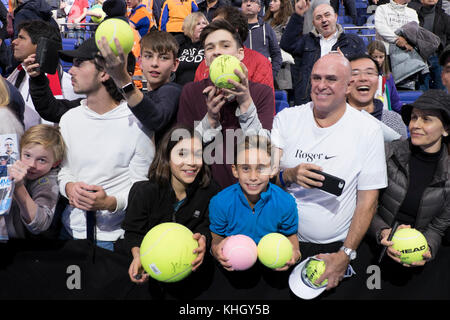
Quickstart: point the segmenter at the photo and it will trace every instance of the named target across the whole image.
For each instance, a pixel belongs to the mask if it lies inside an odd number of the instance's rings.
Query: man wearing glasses
[[[400,114],[392,110],[384,109],[382,101],[374,98],[378,87],[378,77],[380,70],[378,63],[369,55],[365,54],[350,57],[350,64],[352,69],[352,73],[350,91],[347,96],[347,101],[349,105],[361,111],[363,110],[384,124],[383,130],[385,141],[401,138],[407,139],[407,129],[402,119]],[[389,131],[385,126],[393,129]]]

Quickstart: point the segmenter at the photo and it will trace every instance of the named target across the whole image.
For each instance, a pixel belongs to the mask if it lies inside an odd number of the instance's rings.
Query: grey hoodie
[[[8,215],[5,216],[8,233],[9,238],[18,238],[22,239],[26,238],[27,230],[35,235],[47,230],[50,226],[53,218],[55,209],[59,194],[59,189],[57,183],[57,169],[52,169],[49,173],[37,179],[25,182],[25,186],[32,199],[34,200],[38,207],[36,213],[35,218],[28,224],[22,219],[18,203],[14,200]]]
[[[247,38],[244,42],[245,46],[262,54],[266,57],[271,59],[272,64],[272,68],[274,79],[280,69],[282,62],[282,58],[280,49],[275,32],[272,28],[268,22],[264,23],[260,17],[257,24],[251,27],[249,23],[249,34]]]

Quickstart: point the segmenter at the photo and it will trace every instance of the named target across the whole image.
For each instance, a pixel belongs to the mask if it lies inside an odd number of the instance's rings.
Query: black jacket
[[[304,18],[294,13],[291,17],[281,38],[280,43],[280,48],[289,53],[294,57],[295,65],[293,69],[298,74],[293,74],[294,86],[294,105],[300,105],[311,101],[310,94],[311,88],[310,77],[314,63],[321,57],[320,37],[316,30],[305,35],[302,34]],[[337,24],[338,37],[337,41],[332,50],[340,49],[347,58],[357,54],[365,53],[366,47],[362,39],[357,34],[346,34],[341,26]]]
[[[219,187],[213,180],[208,187],[200,188],[197,178],[187,189],[187,195],[183,203],[175,213],[174,208],[174,204],[178,202],[171,186],[161,188],[157,183],[150,181],[141,181],[134,183],[129,193],[128,204],[124,221],[123,220],[122,227],[125,231],[125,244],[128,250],[134,247],[140,247],[142,241],[149,230],[160,223],[169,222],[174,222],[179,223],[187,227],[194,233],[198,233],[205,235],[208,249],[211,242],[211,234],[209,228],[209,200],[220,191]]]
[[[53,94],[49,86],[49,82],[47,77],[43,74],[36,77],[29,77],[29,91],[34,105],[36,110],[43,119],[52,122],[59,123],[60,120],[63,114],[72,108],[78,107],[82,98],[77,99],[72,101],[63,99],[56,99]]]
[[[445,48],[447,44],[450,44],[450,16],[446,14],[440,6],[436,5],[435,10],[435,17],[433,25],[433,29],[432,32],[440,38],[442,46],[438,49],[438,55]],[[407,5],[417,11],[420,26],[423,26],[424,20],[423,5],[419,2],[411,2]]]
[[[431,249],[432,257],[434,258],[440,246],[443,234],[450,225],[450,199],[449,160],[447,148],[443,143],[443,149],[433,178],[429,186],[426,187],[422,196],[415,223],[415,228],[423,233]],[[410,140],[397,140],[386,145],[386,157],[387,165],[388,187],[380,192],[378,210],[372,221],[370,228],[370,233],[377,238],[382,229],[390,227],[403,202],[409,187],[409,160],[411,155],[410,144]]]
[[[178,106],[178,102],[182,87],[176,83],[170,82],[154,90],[145,93],[142,101],[137,105],[130,109],[136,117],[147,129],[155,132],[158,141],[165,131],[175,123]],[[79,106],[82,99],[71,100],[56,99],[53,95],[50,89],[48,80],[46,76],[42,74],[38,76],[29,78],[29,91],[36,110],[42,118],[48,121],[59,123],[61,116],[70,109]]]

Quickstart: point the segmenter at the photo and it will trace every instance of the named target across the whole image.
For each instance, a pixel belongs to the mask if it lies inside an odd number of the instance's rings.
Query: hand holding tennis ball
[[[383,230],[381,244],[389,247],[387,251],[388,255],[395,261],[402,264],[407,267],[412,266],[423,266],[431,257],[427,241],[421,232],[407,225],[400,225],[394,234],[391,241],[387,241],[387,239],[390,229]]]
[[[95,40],[100,51],[101,49],[98,43],[104,36],[108,43],[110,48],[116,56],[120,54],[119,53],[114,39],[117,38],[119,42],[125,56],[131,51],[134,44],[134,34],[132,29],[130,25],[126,22],[120,19],[116,18],[112,18],[105,21],[100,24],[97,29],[95,33]]]
[[[322,260],[311,259],[307,264],[306,267],[306,274],[311,283],[317,287],[321,287],[327,285],[328,281],[328,279],[323,280],[320,284],[316,282],[322,275],[325,272],[326,266],[325,262]]]
[[[206,102],[212,127],[215,127],[219,119],[218,115],[221,108],[225,103],[235,100],[238,104],[241,112],[241,114],[246,113],[253,102],[252,98],[250,94],[248,76],[248,71],[244,64],[239,61],[239,59],[234,56],[228,55],[222,55],[215,58],[209,67],[210,77],[211,80],[214,84],[214,86],[208,86],[203,92],[206,98]]]

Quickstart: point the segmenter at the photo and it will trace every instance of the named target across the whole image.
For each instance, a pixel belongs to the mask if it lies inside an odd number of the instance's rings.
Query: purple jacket
[[[394,80],[392,74],[390,74],[386,79],[386,85],[389,91],[389,94],[391,109],[398,113],[401,113],[402,103],[398,94]]]

